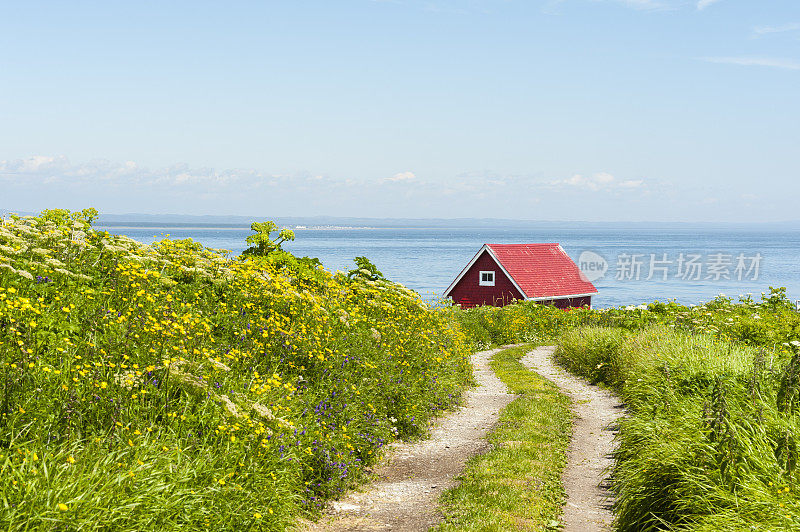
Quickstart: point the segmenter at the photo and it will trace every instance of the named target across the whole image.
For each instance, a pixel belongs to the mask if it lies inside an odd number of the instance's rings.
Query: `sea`
[[[505,224],[495,222],[484,227],[478,222],[464,227],[369,227],[292,225],[296,240],[284,244],[284,248],[299,256],[317,257],[329,271],[353,269],[353,257],[367,256],[386,277],[416,291],[427,300],[436,301],[484,243],[518,243],[557,242],[584,271],[599,290],[592,303],[595,308],[635,305],[672,300],[682,304],[699,304],[722,295],[735,299],[750,296],[757,300],[771,287],[785,287],[791,301],[800,300],[800,228],[684,225],[660,226],[583,224]],[[190,238],[208,247],[227,249],[237,255],[247,247],[245,239],[252,231],[244,224],[212,224],[132,222],[117,221],[95,226],[146,243],[165,238],[179,239]]]

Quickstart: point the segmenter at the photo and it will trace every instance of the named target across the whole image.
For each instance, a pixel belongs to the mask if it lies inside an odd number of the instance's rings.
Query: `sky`
[[[15,211],[95,207],[103,213],[158,213],[271,216],[442,217],[487,217],[537,220],[762,222],[800,219],[800,2],[793,0],[371,0],[303,1],[37,2],[3,2],[0,19],[0,209]]]

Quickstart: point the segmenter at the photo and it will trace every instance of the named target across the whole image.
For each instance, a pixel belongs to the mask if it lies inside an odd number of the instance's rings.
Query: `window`
[[[495,271],[479,271],[479,286],[495,286]]]

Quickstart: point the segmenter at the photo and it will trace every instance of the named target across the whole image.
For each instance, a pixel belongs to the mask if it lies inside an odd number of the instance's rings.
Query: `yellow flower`
[[[132,447],[133,447],[134,444],[133,444],[132,440],[129,439],[128,441],[128,445]]]
[[[69,456],[67,460],[70,464],[74,464],[76,461],[73,456]]]
[[[257,519],[261,519],[262,517],[262,515],[261,514],[256,512],[256,513],[253,514],[254,518]]]
[[[59,510],[63,511],[67,511],[68,510],[68,506],[66,504],[62,503],[58,503],[57,507],[58,505]]]

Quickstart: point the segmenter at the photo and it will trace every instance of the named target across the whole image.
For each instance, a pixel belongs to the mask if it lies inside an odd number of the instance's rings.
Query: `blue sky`
[[[728,0],[464,0],[353,0],[298,2],[5,2],[0,21],[0,209],[23,210],[93,206],[106,213],[241,214],[263,216],[494,217],[551,220],[603,220],[768,221],[796,219],[800,182],[800,2]]]

